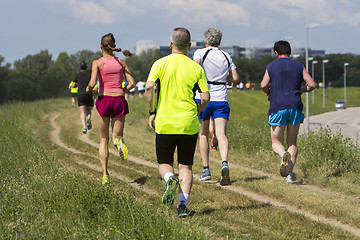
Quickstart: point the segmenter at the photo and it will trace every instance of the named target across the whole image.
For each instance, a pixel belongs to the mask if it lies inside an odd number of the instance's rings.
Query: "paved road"
[[[340,131],[343,136],[351,139],[360,146],[360,106],[355,108],[342,109],[332,112],[325,113],[313,116],[310,117],[310,131],[315,131],[321,127],[329,127],[334,134]],[[300,134],[306,132],[306,118],[304,122],[300,128]]]

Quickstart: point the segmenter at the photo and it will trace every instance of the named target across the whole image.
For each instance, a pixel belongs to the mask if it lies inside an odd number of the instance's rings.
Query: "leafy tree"
[[[5,99],[5,100],[10,101],[8,100],[19,101],[29,101],[36,100],[41,94],[40,90],[35,82],[31,81],[28,77],[23,74],[19,74],[14,72],[10,72],[9,78],[4,84],[6,90]]]
[[[14,62],[15,72],[20,74],[24,74],[28,79],[34,82],[37,82],[40,78],[40,77],[44,72],[48,70],[53,63],[51,54],[49,54],[47,50],[42,50],[39,54],[31,55],[29,55],[22,59],[23,60],[18,60]]]
[[[22,59],[14,62],[13,70],[10,63],[4,64],[4,57],[0,56],[0,103],[9,100],[34,100],[40,98],[46,98],[62,96],[68,93],[68,83],[73,80],[79,71],[79,62],[85,61],[90,69],[93,60],[100,58],[103,54],[99,51],[95,52],[84,50],[79,51],[75,54],[69,55],[65,52],[61,52],[55,61],[52,60],[52,56],[47,50],[43,50],[39,53],[34,55],[29,55]],[[337,87],[343,87],[344,81],[344,63],[347,62],[351,64],[347,67],[347,86],[360,86],[360,56],[349,53],[347,54],[330,54],[325,57],[330,61],[325,65],[326,77],[326,83],[332,82],[332,86]],[[244,83],[249,81],[255,83],[258,89],[267,64],[275,59],[269,55],[258,59],[236,58],[233,59],[241,79]],[[152,65],[156,60],[162,57],[160,50],[156,49],[152,49],[142,53],[138,56],[129,57],[125,60],[129,66],[136,80],[146,80]],[[325,58],[315,57],[318,62],[314,67],[314,78],[317,83],[322,81],[322,61]],[[295,59],[305,65],[305,57]],[[312,74],[311,63],[309,61],[309,73]]]
[[[3,66],[3,64],[4,60],[5,60],[3,56],[0,56],[0,103],[4,102],[6,98],[5,96],[6,92],[5,82],[7,81],[10,70],[11,65],[8,63]]]
[[[141,53],[139,56],[133,56],[126,59],[126,62],[130,69],[136,81],[143,80],[147,81],[146,80],[150,71],[152,64],[158,59],[162,57],[160,50],[156,49],[151,49]]]
[[[274,60],[274,58],[270,56],[266,56],[258,59],[236,58],[233,59],[234,63],[237,67],[237,71],[238,71],[240,77],[240,81],[244,82],[244,83],[248,82],[252,82],[255,83],[257,88],[259,87],[264,73],[266,68],[266,65],[270,63],[270,62]]]
[[[39,89],[39,91],[36,91],[39,95],[31,97],[31,99],[51,97],[54,91],[53,89],[54,83],[51,77],[49,70],[53,63],[51,54],[49,54],[47,50],[43,50],[39,53],[34,55],[29,55],[21,60],[14,61],[15,73],[19,76],[15,77],[17,83],[27,83],[27,80],[35,84],[35,87]],[[8,86],[13,86],[12,84]],[[29,99],[29,97],[26,98]]]
[[[84,61],[88,65],[88,69],[91,69],[92,62],[97,59],[102,57],[102,53],[100,51],[94,52],[93,52],[89,50],[83,50],[79,51],[75,54],[71,55],[71,59],[73,63],[74,66],[76,66],[76,70],[79,70],[79,66],[80,62]]]
[[[51,81],[53,85],[52,88],[51,95],[54,96],[63,96],[68,90],[68,86],[69,84],[73,79],[77,71],[76,65],[74,63],[70,57],[66,52],[61,52],[58,56],[55,62],[49,70],[52,81]]]

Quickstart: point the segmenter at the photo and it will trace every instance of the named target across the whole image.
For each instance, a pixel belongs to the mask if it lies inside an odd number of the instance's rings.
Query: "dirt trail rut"
[[[75,154],[80,154],[88,156],[94,157],[89,154],[79,151],[73,148],[67,146],[61,141],[60,136],[60,128],[55,121],[60,115],[60,113],[59,113],[50,118],[51,127],[55,128],[51,131],[51,139],[54,143],[67,150]],[[138,184],[134,181],[118,173],[114,172],[113,171],[111,177],[113,177],[125,182],[136,189],[140,190],[148,194],[154,195],[157,194],[156,191]],[[102,172],[102,169],[100,165],[94,165],[87,162],[76,159],[76,163],[98,172]]]

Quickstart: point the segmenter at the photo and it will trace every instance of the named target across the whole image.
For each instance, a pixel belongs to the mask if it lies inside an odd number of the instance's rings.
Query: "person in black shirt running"
[[[86,134],[92,127],[91,120],[91,111],[94,105],[94,102],[92,92],[87,92],[86,89],[91,77],[91,72],[87,70],[87,65],[84,61],[80,63],[80,71],[75,78],[74,83],[75,84],[77,84],[78,88],[78,104],[80,111],[80,117],[83,127],[82,133]]]

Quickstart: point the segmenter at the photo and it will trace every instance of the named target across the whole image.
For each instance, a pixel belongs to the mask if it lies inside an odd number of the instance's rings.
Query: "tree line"
[[[13,66],[5,61],[4,57],[0,56],[0,103],[8,101],[32,101],[37,99],[41,99],[61,97],[69,95],[68,85],[79,71],[79,63],[85,60],[90,70],[92,61],[101,57],[102,55],[100,51],[94,52],[87,50],[83,50],[71,55],[61,51],[56,60],[52,60],[52,56],[47,50],[43,50],[39,53],[34,55],[29,55],[22,59],[13,62]],[[343,87],[344,81],[344,62],[351,63],[347,68],[347,86],[360,86],[360,56],[349,53],[350,54],[330,54],[325,57],[330,61],[325,66],[326,83],[330,83],[334,87]],[[266,65],[274,59],[271,55],[256,59],[234,58],[233,60],[237,68],[241,81],[246,82],[254,82],[258,88],[263,76]],[[146,80],[153,62],[162,57],[160,50],[148,50],[139,55],[131,57],[125,59],[133,74],[136,81]],[[322,82],[322,62],[323,58],[315,57],[318,62],[314,68],[315,83]],[[305,65],[305,58],[298,58],[297,60]],[[310,60],[309,65],[309,73],[312,74],[312,65]]]

